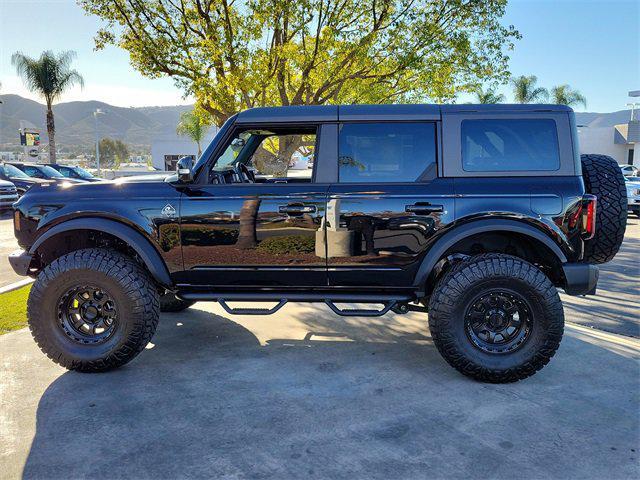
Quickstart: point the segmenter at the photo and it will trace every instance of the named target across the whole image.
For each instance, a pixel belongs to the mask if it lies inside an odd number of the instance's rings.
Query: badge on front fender
[[[162,215],[168,218],[174,218],[176,214],[176,210],[175,209],[171,204],[167,204],[161,211]]]

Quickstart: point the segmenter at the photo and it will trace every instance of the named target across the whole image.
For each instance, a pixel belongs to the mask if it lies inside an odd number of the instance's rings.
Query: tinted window
[[[44,178],[44,176],[42,172],[36,168],[31,166],[24,166],[24,172],[29,176],[39,178]]]
[[[6,177],[25,178],[29,178],[26,174],[14,166],[12,165],[6,164],[4,165],[0,165],[0,173]]]
[[[497,172],[512,171],[547,171],[558,170],[560,166],[558,141],[555,121],[548,119],[509,119],[501,120],[485,119],[483,120],[463,120],[461,127],[463,170],[468,171]]]
[[[414,182],[430,170],[435,171],[436,152],[435,147],[435,123],[350,123],[341,125],[339,137],[339,181],[344,183],[355,182]]]
[[[278,177],[311,179],[314,161],[316,134],[278,134],[267,136],[261,139],[257,148],[251,156],[248,165],[256,170],[256,175],[266,177]]]

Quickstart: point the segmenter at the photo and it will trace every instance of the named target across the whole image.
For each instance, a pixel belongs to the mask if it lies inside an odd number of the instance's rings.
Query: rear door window
[[[379,183],[412,182],[435,175],[436,166],[436,137],[435,122],[410,123],[346,123],[341,125],[339,136],[339,183]]]
[[[463,120],[461,126],[462,154],[463,170],[471,172],[545,171],[554,171],[560,169],[560,162],[558,140],[555,121],[550,119],[484,119],[482,120]]]

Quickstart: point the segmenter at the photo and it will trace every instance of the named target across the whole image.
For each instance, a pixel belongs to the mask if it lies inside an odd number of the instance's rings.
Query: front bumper
[[[569,295],[595,295],[599,274],[599,268],[595,265],[583,263],[567,263],[562,265],[565,279],[565,285],[564,290]]]
[[[16,274],[23,276],[28,276],[29,274],[31,263],[33,259],[33,255],[23,250],[17,250],[9,254],[9,262]]]
[[[15,203],[18,199],[18,195],[16,194],[12,194],[14,195],[0,195],[0,208],[7,208],[11,207],[13,203]]]

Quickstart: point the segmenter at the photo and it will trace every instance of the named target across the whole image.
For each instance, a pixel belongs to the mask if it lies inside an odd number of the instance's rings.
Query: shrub
[[[238,238],[238,230],[227,228],[214,228],[202,226],[183,226],[182,230],[183,242],[187,244],[203,246],[206,245],[231,245],[235,244]]]
[[[315,239],[312,237],[300,235],[293,235],[295,236],[273,237],[269,237],[261,241],[257,248],[257,250],[265,253],[278,255],[285,254],[314,253],[315,249]]]

